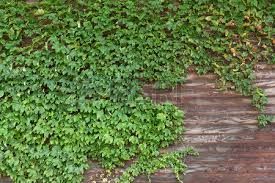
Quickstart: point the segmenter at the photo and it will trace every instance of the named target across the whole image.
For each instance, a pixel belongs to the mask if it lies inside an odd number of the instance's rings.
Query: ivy
[[[183,182],[182,181],[180,177],[180,174],[184,173],[187,169],[187,165],[183,164],[182,162],[182,158],[184,158],[188,156],[188,155],[197,156],[198,154],[192,148],[188,147],[185,150],[181,151],[172,152],[164,154],[163,154],[159,157],[141,157],[137,162],[133,164],[127,169],[126,170],[119,178],[118,182],[125,183],[132,182],[136,176],[140,175],[141,174],[147,174],[150,182],[150,178],[149,175],[155,173],[157,170],[166,168],[171,167],[176,176],[179,182]]]
[[[272,120],[273,122],[274,116],[271,116],[262,114],[258,116],[259,125],[260,127],[264,127],[269,124],[271,124]]]
[[[123,166],[125,161],[138,157],[139,161],[122,176],[121,180],[129,181],[139,174],[153,173],[158,168],[168,167],[172,163],[176,174],[182,173],[186,167],[178,157],[188,155],[177,152],[165,155],[160,155],[160,149],[169,146],[183,133],[183,112],[170,103],[156,104],[142,95],[142,85],[147,82],[155,83],[155,88],[168,88],[184,82],[189,67],[193,65],[199,74],[214,73],[218,76],[219,87],[235,91],[252,98],[252,103],[261,113],[258,118],[260,127],[269,123],[271,118],[264,113],[264,107],[267,102],[267,98],[263,90],[253,85],[255,65],[260,62],[274,64],[274,6],[270,0],[202,0],[168,1],[155,0],[147,1],[98,0],[94,1],[45,0],[27,5],[24,1],[2,0],[0,4],[0,134],[0,171],[12,178],[14,182],[81,182],[83,173],[88,167],[87,159],[97,160],[105,168],[112,169],[118,166]],[[138,171],[133,173],[134,168]]]

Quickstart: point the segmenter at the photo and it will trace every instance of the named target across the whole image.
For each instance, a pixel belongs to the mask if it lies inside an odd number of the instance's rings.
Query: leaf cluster
[[[103,166],[109,169],[122,165],[125,161],[137,156],[143,157],[141,165],[147,167],[137,172],[155,171],[154,166],[144,164],[150,157],[159,155],[159,149],[167,146],[175,141],[183,131],[183,112],[171,104],[155,104],[149,99],[142,96],[141,85],[146,82],[154,82],[157,88],[173,87],[184,80],[188,69],[192,64],[200,75],[211,71],[219,76],[220,87],[227,89],[234,89],[244,95],[252,97],[252,104],[262,112],[267,101],[264,91],[253,85],[254,67],[259,61],[274,64],[274,6],[270,0],[205,0],[165,1],[157,0],[145,1],[117,0],[94,1],[46,0],[28,5],[24,1],[2,0],[0,4],[0,131],[0,171],[8,175],[16,182],[81,182],[83,172],[88,167],[87,158],[100,161]],[[164,158],[166,162],[172,158]],[[155,166],[161,168],[165,166]]]

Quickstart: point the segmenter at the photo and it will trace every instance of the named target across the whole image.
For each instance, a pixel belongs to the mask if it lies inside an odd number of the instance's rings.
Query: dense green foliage
[[[272,37],[274,30],[273,25],[275,9],[274,4],[267,0],[206,0],[164,1],[158,0],[142,1],[120,0],[90,1],[48,0],[28,5],[22,1],[2,0],[0,4],[0,163],[0,171],[8,175],[16,182],[80,182],[82,173],[87,167],[87,158],[100,161],[105,168],[113,168],[136,156],[140,157],[141,162],[130,168],[128,172],[138,169],[138,173],[155,171],[154,164],[145,165],[146,160],[154,159],[156,167],[167,167],[170,160],[179,163],[179,154],[172,154],[158,158],[160,148],[167,147],[183,132],[183,113],[172,104],[156,104],[141,95],[141,87],[144,82],[155,82],[158,88],[172,87],[184,81],[188,67],[193,64],[199,74],[212,72],[218,75],[220,87],[227,89],[234,89],[244,95],[252,97],[252,104],[262,112],[267,101],[264,91],[253,85],[253,66],[260,61],[275,63],[272,45],[275,41]],[[183,163],[177,169],[183,170]],[[165,164],[160,166],[160,162]]]
[[[143,156],[135,163],[128,168],[119,178],[119,182],[125,183],[134,181],[135,177],[141,174],[147,174],[150,179],[149,175],[155,173],[157,170],[167,168],[167,167],[172,168],[172,169],[176,176],[179,181],[182,182],[180,174],[184,172],[187,168],[187,166],[183,163],[182,162],[182,158],[184,158],[189,155],[191,155],[196,156],[197,154],[193,149],[189,147],[182,151],[178,151],[170,153],[162,154],[161,157],[143,157]]]
[[[274,119],[274,116],[262,114],[260,115],[259,115],[257,119],[258,119],[258,125],[261,127],[265,127],[266,125],[271,124],[271,123]]]

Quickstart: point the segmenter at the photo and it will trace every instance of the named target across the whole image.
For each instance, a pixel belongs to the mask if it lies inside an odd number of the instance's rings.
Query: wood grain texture
[[[258,128],[256,119],[258,112],[251,104],[251,98],[242,96],[234,91],[221,91],[216,86],[216,76],[211,74],[199,76],[193,72],[190,72],[185,83],[176,87],[173,89],[157,90],[150,84],[144,86],[144,95],[151,98],[158,103],[167,102],[171,102],[185,111],[185,124],[186,130],[182,141],[176,143],[164,151],[178,150],[188,146],[192,146],[198,150],[200,154],[198,157],[193,157],[186,160],[189,168],[184,178],[184,183],[275,183],[275,124],[268,126],[262,130]],[[256,76],[255,85],[264,89],[270,99],[265,111],[268,114],[275,114],[275,65],[270,65],[260,64],[256,66]],[[153,183],[172,183],[177,181],[171,170],[167,169],[159,171],[150,177]],[[105,179],[99,177],[103,175],[103,171],[98,167],[86,171],[86,183],[94,181],[102,183]],[[147,176],[141,176],[135,179],[135,183],[141,183],[148,182]],[[120,172],[124,170],[117,170]]]
[[[256,119],[258,112],[251,104],[251,99],[248,97],[244,97],[233,91],[220,91],[216,86],[216,76],[211,74],[200,76],[192,72],[188,76],[185,83],[172,89],[162,90],[156,90],[149,84],[144,86],[144,95],[153,99],[155,102],[160,103],[169,101],[185,111],[185,124],[186,130],[182,140],[162,151],[169,151],[182,149],[187,146],[192,146],[198,150],[200,154],[198,157],[187,158],[186,162],[189,167],[187,173],[183,177],[185,183],[275,183],[275,124],[268,126],[262,130],[258,128]],[[260,64],[256,66],[256,79],[255,84],[264,89],[269,98],[269,102],[266,108],[266,113],[275,115],[275,65],[270,65]],[[95,163],[91,163],[90,169],[86,171],[84,183],[105,182],[113,182],[114,178],[110,176],[106,178],[106,172]],[[172,171],[168,169],[163,169],[151,176],[152,183],[173,183],[177,181]],[[148,182],[147,176],[140,176],[134,182],[141,183]],[[0,178],[0,183],[8,183],[8,178]],[[124,170],[118,168],[116,174],[120,174]]]

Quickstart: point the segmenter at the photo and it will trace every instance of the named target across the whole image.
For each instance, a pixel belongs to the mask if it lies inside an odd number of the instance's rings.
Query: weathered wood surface
[[[210,75],[199,76],[192,72],[188,76],[186,83],[171,89],[161,91],[153,89],[152,85],[148,85],[144,86],[144,94],[157,102],[163,102],[168,101],[173,103],[185,111],[185,123],[186,131],[184,135],[184,141],[171,146],[170,149],[181,149],[187,146],[194,146],[201,154],[197,157],[188,158],[187,161],[189,168],[184,178],[184,183],[275,183],[275,124],[268,126],[262,130],[258,128],[256,119],[258,112],[251,104],[251,99],[248,97],[244,97],[232,91],[221,92],[216,86],[216,76],[209,74]],[[255,84],[263,88],[269,97],[269,102],[266,108],[266,113],[275,115],[275,66],[260,64],[257,67]],[[151,176],[152,183],[171,183],[177,181],[170,169],[164,169]],[[102,182],[103,178],[96,178],[96,175],[103,174],[99,168],[91,168],[86,174],[86,183],[96,180],[96,182]],[[142,176],[137,178],[135,182],[140,183],[148,182],[147,176]]]
[[[149,97],[158,102],[170,101],[185,111],[185,123],[186,131],[183,136],[184,140],[170,147],[169,149],[181,149],[187,146],[194,146],[201,154],[197,157],[188,158],[187,161],[189,168],[184,178],[185,183],[275,183],[275,124],[268,126],[263,129],[258,129],[256,117],[258,113],[256,109],[251,106],[251,99],[248,97],[244,97],[232,91],[221,92],[216,86],[215,76],[210,74],[209,75],[199,76],[192,72],[188,76],[186,83],[180,85],[173,89],[165,90],[154,90],[151,84],[144,86],[144,95]],[[263,88],[269,97],[269,102],[266,108],[266,114],[275,114],[275,66],[262,64],[257,66],[257,70],[256,74],[257,78],[255,84]],[[100,177],[104,172],[97,166],[93,164],[89,170],[85,173],[85,183],[106,182],[105,177]],[[173,173],[168,169],[164,169],[151,176],[152,183],[172,183],[177,181]],[[148,182],[147,176],[142,176],[137,178],[135,182],[140,183]],[[5,183],[10,182],[5,178],[0,179],[0,183]]]
[[[144,86],[144,94],[157,102],[161,102],[170,101],[185,111],[186,115],[185,120],[186,131],[184,135],[185,141],[174,145],[169,149],[181,149],[187,146],[193,146],[200,152],[200,156],[189,158],[187,161],[189,168],[184,178],[184,183],[275,183],[275,124],[263,129],[258,129],[257,124],[256,117],[258,113],[255,108],[251,106],[249,97],[244,97],[231,91],[222,92],[216,87],[215,82],[216,76],[209,74],[210,75],[199,76],[194,73],[190,73],[185,84],[178,86],[174,89],[158,91],[153,89],[151,85]],[[270,65],[258,64],[256,73],[257,79],[255,84],[263,88],[269,97],[269,103],[266,108],[266,114],[275,114],[275,65]],[[158,172],[151,177],[152,183],[171,183],[177,181],[171,170],[165,169]],[[102,169],[94,165],[85,174],[85,183],[95,182],[105,182],[103,177],[100,177],[103,173]],[[148,182],[147,177],[141,176],[136,179],[135,183],[141,183]],[[10,183],[11,181],[6,177],[0,177],[0,183]],[[38,0],[26,0],[27,3],[33,3]]]

